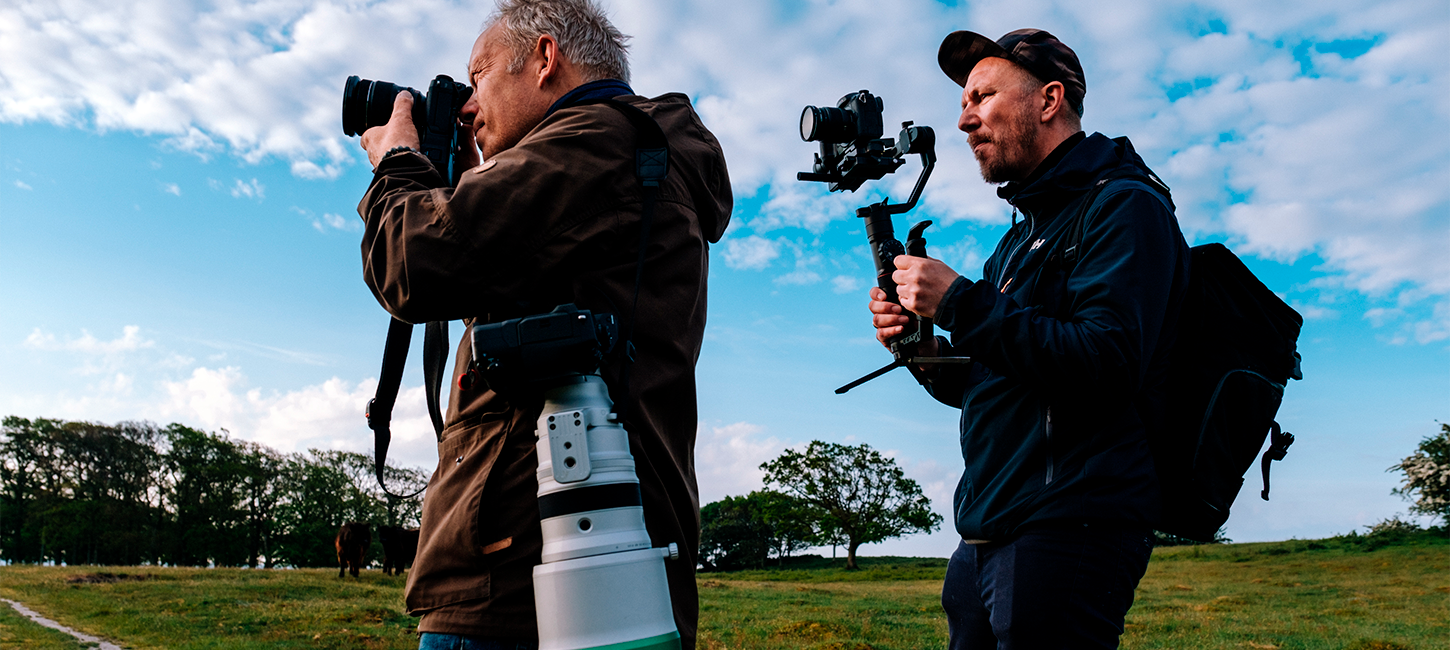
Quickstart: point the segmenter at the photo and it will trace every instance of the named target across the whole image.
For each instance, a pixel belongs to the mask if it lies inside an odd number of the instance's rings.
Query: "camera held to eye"
[[[413,96],[412,120],[418,131],[421,151],[451,184],[455,186],[462,169],[457,168],[455,159],[458,147],[459,113],[472,94],[472,88],[445,75],[438,75],[430,84],[426,95],[412,88],[400,86],[390,82],[361,79],[355,75],[346,80],[343,96],[342,118],[344,134],[350,136],[360,135],[369,128],[384,125],[389,121],[397,93],[408,92]]]

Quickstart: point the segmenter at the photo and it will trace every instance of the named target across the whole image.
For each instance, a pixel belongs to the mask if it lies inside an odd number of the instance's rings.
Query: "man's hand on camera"
[[[884,346],[889,347],[888,340],[901,334],[905,325],[909,323],[911,319],[905,312],[901,306],[887,301],[885,292],[874,286],[870,291],[870,301],[867,306],[873,315],[873,324],[877,330],[877,338]],[[916,354],[920,356],[933,356],[937,354],[938,345],[936,339],[932,338],[919,344]]]
[[[932,258],[928,258],[899,255],[894,259],[897,270],[892,275],[902,307],[912,312],[932,319],[941,301],[959,274],[940,261]]]
[[[475,141],[475,131],[470,124],[461,121],[456,127],[458,147],[454,159],[456,169],[465,170],[472,169],[481,163],[479,150]]]
[[[360,144],[368,153],[369,160],[375,169],[383,157],[388,151],[398,147],[410,147],[417,150],[421,147],[416,127],[412,119],[413,99],[410,92],[399,92],[395,99],[392,114],[386,124],[368,129],[362,135]]]
[[[900,335],[905,325],[910,322],[910,317],[905,314],[901,306],[887,301],[886,293],[878,287],[872,287],[869,294],[870,298],[868,305],[869,310],[872,314],[872,322],[876,330],[877,339],[886,346],[888,339]]]

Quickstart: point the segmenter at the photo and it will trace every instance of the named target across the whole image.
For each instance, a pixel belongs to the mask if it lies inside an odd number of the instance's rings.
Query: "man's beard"
[[[1038,133],[1032,122],[1032,116],[1028,110],[1020,110],[1012,114],[1004,128],[987,139],[969,137],[969,143],[978,162],[983,179],[990,184],[998,184],[1025,179],[1033,170],[1034,163],[1030,152],[1034,151]],[[976,145],[984,141],[992,143],[994,155],[985,158],[978,152]]]

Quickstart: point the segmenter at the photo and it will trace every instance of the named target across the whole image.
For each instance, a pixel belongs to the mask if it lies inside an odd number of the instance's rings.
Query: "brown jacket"
[[[451,190],[421,155],[399,154],[384,161],[358,209],[367,224],[362,246],[365,280],[381,304],[396,317],[409,322],[463,319],[490,322],[548,311],[562,303],[615,314],[625,328],[634,294],[643,193],[634,171],[635,130],[621,113],[605,105],[559,109],[514,146],[466,173]],[[668,564],[671,594],[681,635],[693,641],[698,607],[693,574],[699,535],[698,500],[693,456],[697,419],[694,369],[705,329],[708,244],[720,240],[733,204],[723,152],[682,94],[623,98],[653,116],[669,140],[669,175],[661,190],[651,227],[633,340],[638,353],[628,381],[636,403],[627,422],[642,491],[648,532],[655,546],[678,543],[682,558]],[[540,559],[541,537],[536,497],[535,421],[542,405],[538,397],[511,403],[484,387],[461,392],[455,378],[472,357],[467,335],[459,345],[438,465],[425,497],[418,554],[405,591],[408,612],[423,616],[419,631],[531,639],[536,633],[531,571]],[[614,363],[602,371],[617,400],[620,368]]]

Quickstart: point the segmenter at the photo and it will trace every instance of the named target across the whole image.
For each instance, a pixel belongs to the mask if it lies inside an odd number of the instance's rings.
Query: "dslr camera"
[[[800,119],[800,135],[805,142],[820,142],[820,152],[816,155],[812,172],[798,172],[798,180],[828,182],[830,191],[854,191],[867,181],[878,180],[895,171],[904,163],[904,154],[931,152],[935,141],[928,127],[913,127],[906,121],[897,141],[883,137],[883,100],[864,89],[842,97],[835,107],[806,106]]]
[[[344,135],[359,136],[367,129],[385,124],[389,121],[397,93],[409,92],[413,97],[412,119],[418,130],[421,151],[451,185],[455,185],[462,170],[456,164],[456,154],[458,149],[459,113],[472,94],[472,90],[468,85],[457,82],[447,75],[438,75],[430,84],[426,95],[413,88],[400,86],[390,82],[366,80],[354,75],[346,80],[343,95],[342,120]]]

